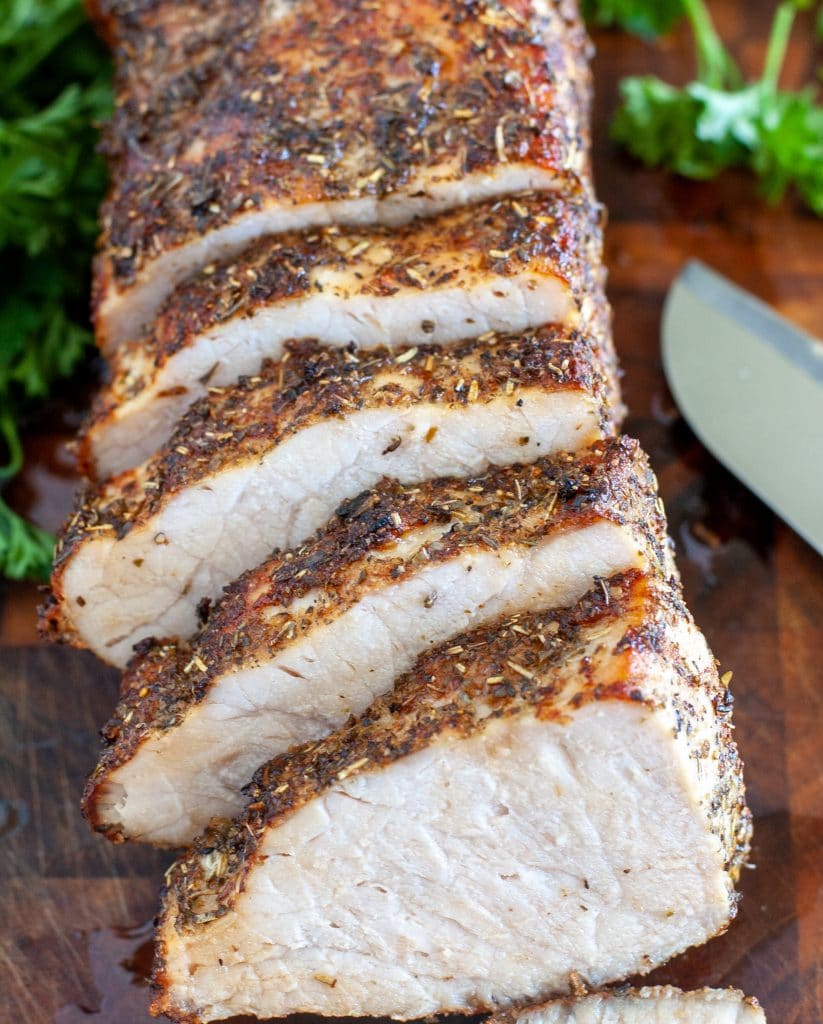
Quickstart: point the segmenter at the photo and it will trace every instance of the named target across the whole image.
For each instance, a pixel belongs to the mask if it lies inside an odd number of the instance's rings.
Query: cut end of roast
[[[179,1019],[209,1021],[238,1012],[277,1017],[296,1012],[409,1019],[444,1012],[479,1012],[569,991],[574,983],[596,987],[648,970],[725,929],[734,912],[733,881],[748,842],[749,823],[738,760],[713,659],[675,591],[651,577],[630,573],[599,586],[567,612],[525,616],[459,639],[422,659],[412,675],[354,723],[321,742],[293,750],[258,771],[245,813],[234,823],[215,823],[171,872],[158,930],[157,1008]]]
[[[280,3],[241,2],[225,7],[197,8],[195,20],[180,4],[138,9],[98,0],[105,37],[117,41],[116,109],[105,134],[113,187],[103,209],[103,234],[95,277],[96,332],[105,352],[139,335],[178,283],[216,260],[230,259],[261,235],[338,225],[371,224],[400,225],[414,218],[531,189],[579,191],[588,178],[589,43],[573,6],[520,0],[506,8],[482,0],[461,16],[444,18],[442,5],[431,0],[392,0],[377,7],[357,3],[342,12],[335,0]]]

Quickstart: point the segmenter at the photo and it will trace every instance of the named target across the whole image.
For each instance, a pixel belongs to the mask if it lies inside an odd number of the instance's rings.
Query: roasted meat
[[[417,216],[530,189],[576,191],[586,177],[589,90],[588,45],[575,4],[561,0],[388,0],[377,5],[369,0],[280,0],[268,4],[252,0],[195,4],[94,0],[93,7],[117,58],[117,105],[105,137],[113,184],[102,212],[103,232],[96,272],[97,336],[106,350],[139,335],[176,283],[215,260],[228,258],[260,235],[332,224],[401,223]]]
[[[565,605],[579,598],[595,580],[634,567],[667,563],[665,525],[650,470],[636,443],[622,438],[585,453],[496,470],[470,482],[442,480],[411,487],[389,482],[342,505],[333,522],[299,550],[278,555],[230,585],[191,644],[145,644],[124,675],[120,705],[104,732],[108,745],[86,791],[85,809],[90,822],[113,839],[133,838],[175,846],[188,840],[215,814],[234,814],[242,805],[240,788],[265,759],[293,744],[323,736],[391,687],[423,651],[461,632],[506,616]]]
[[[294,548],[327,522],[338,505],[388,476],[411,485],[436,477],[473,477],[496,465],[531,462],[542,456],[584,448],[613,431],[621,413],[606,313],[585,334],[553,328],[465,343],[447,351],[424,346],[396,355],[383,352],[349,353],[306,345],[290,347],[285,361],[265,366],[259,375],[226,389],[215,389],[189,412],[157,457],[84,495],[60,540],[45,621],[46,633],[92,649],[107,661],[125,665],[136,642],[148,636],[189,637],[196,629],[199,602],[219,597],[222,587],[266,558],[274,548]]]
[[[180,1021],[209,1021],[233,1014],[422,1017],[446,1011],[476,1012],[569,991],[571,984],[602,985],[651,968],[724,930],[735,911],[734,884],[750,832],[740,767],[729,720],[729,700],[702,634],[694,627],[675,586],[635,572],[599,584],[565,613],[530,613],[463,636],[424,656],[390,695],[378,700],[357,720],[322,741],[303,746],[264,765],[248,789],[246,811],[234,822],[215,822],[170,872],[157,934],[156,1008]]]
[[[766,1024],[765,1015],[756,1000],[732,989],[704,989],[686,992],[667,986],[593,993],[581,997],[550,1001],[540,1006],[500,1014],[490,1019],[489,1024]]]
[[[256,373],[264,358],[280,359],[286,340],[311,336],[324,345],[406,349],[419,344],[447,344],[499,330],[518,332],[546,323],[576,324],[599,292],[600,214],[598,206],[582,195],[572,201],[551,197],[525,197],[461,209],[399,229],[329,230],[262,238],[231,263],[213,264],[171,295],[146,336],[120,348],[113,361],[111,381],[98,398],[81,449],[81,461],[92,476],[105,477],[135,465],[159,449],[186,408],[210,387],[233,383],[240,375]]]

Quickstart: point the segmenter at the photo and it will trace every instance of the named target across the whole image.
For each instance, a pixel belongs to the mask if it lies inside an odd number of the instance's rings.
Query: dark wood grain
[[[775,211],[763,207],[749,178],[733,174],[711,184],[688,184],[639,168],[613,148],[606,129],[621,74],[651,70],[683,82],[691,72],[690,43],[683,33],[656,49],[622,35],[598,36],[595,164],[599,193],[611,211],[606,250],[630,415],[629,428],[649,451],[660,479],[690,603],[724,668],[733,670],[738,740],[746,760],[750,801],[756,817],[753,869],[743,874],[741,912],[726,936],[669,964],[654,977],[686,985],[735,984],[760,997],[773,1024],[819,1024],[823,1017],[823,611],[823,561],[705,452],[679,416],[661,376],[658,323],[664,291],[687,258],[698,256],[823,337],[823,225],[788,201]],[[148,1020],[143,976],[149,951],[147,930],[168,856],[137,848],[112,847],[86,830],[76,807],[83,779],[96,757],[96,730],[112,709],[116,677],[83,653],[38,647],[34,630],[35,587],[7,587],[0,598],[0,867],[0,1022],[73,1024],[94,1019],[110,1024],[139,1024]],[[30,439],[36,469],[15,489],[14,499],[32,506],[49,527],[61,516],[70,486],[50,415]],[[754,70],[761,56],[772,3],[715,2],[722,31],[746,65]],[[798,84],[812,77],[811,32],[805,31],[793,42],[788,77]]]

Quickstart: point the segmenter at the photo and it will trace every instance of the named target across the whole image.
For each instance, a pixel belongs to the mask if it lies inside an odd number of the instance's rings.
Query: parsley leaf
[[[697,179],[708,179],[737,162],[742,148],[733,137],[725,137],[719,145],[717,138],[712,138],[717,115],[708,108],[704,96],[696,95],[689,89],[678,89],[653,76],[624,78],[620,86],[622,101],[612,124],[612,137],[648,166],[664,166],[684,176]]]
[[[0,321],[0,483],[10,480],[22,467],[20,423],[35,401],[48,395],[57,380],[69,376],[88,352],[92,336],[88,321],[89,266],[97,230],[97,209],[105,188],[106,176],[103,160],[96,152],[97,124],[111,109],[109,57],[85,19],[81,0],[8,0],[0,26]],[[44,578],[49,571],[52,537],[26,522],[0,500],[0,576]]]
[[[751,167],[760,178],[764,194],[769,201],[778,202],[790,186],[794,186],[808,207],[819,216],[823,217],[823,107],[815,105],[812,89],[797,93],[779,92],[769,96],[764,103],[760,118],[758,143],[751,153]]]
[[[682,0],[695,37],[697,56],[697,79],[680,89],[652,76],[626,78],[620,84],[621,102],[612,124],[612,137],[648,166],[661,166],[686,177],[707,180],[731,165],[749,168],[759,179],[766,200],[777,201],[793,186],[808,207],[823,217],[823,108],[816,101],[814,87],[798,92],[780,91],[778,84],[795,15],[800,8],[811,6],[810,0],[784,0],[776,9],[761,78],[745,85],[742,76],[717,35],[704,0]]]
[[[603,27],[619,27],[645,38],[650,38],[667,33],[685,12],[682,0],[583,0],[582,8],[584,16],[589,23]]]
[[[0,563],[3,573],[8,579],[46,579],[51,569],[54,539],[51,535],[28,522],[12,510],[5,502],[0,499]]]

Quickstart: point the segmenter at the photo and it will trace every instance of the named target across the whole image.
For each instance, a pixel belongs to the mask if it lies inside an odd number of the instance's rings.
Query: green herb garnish
[[[791,186],[814,213],[823,217],[823,108],[817,101],[817,89],[812,85],[801,91],[780,90],[779,81],[794,20],[798,10],[812,6],[808,0],[790,0],[777,4],[762,73],[757,80],[748,84],[718,36],[704,0],[680,0],[695,37],[697,79],[680,89],[652,76],[627,78],[621,82],[621,103],[612,126],[613,137],[648,166],[661,166],[689,178],[709,179],[731,166],[748,168],[758,177],[763,193],[770,202],[778,202]],[[657,4],[635,5],[657,11]],[[618,5],[610,3],[603,5],[608,9]]]
[[[108,115],[111,105],[110,68],[107,54],[87,23],[80,0],[9,0],[0,23],[0,268],[3,282],[0,291],[0,486],[18,473],[23,461],[18,424],[36,401],[48,396],[55,381],[72,373],[92,342],[88,321],[89,266],[97,230],[97,210],[106,182],[104,162],[95,152],[98,121]],[[0,576],[11,578],[45,578],[50,568],[53,537],[22,519],[0,499]]]
[[[684,13],[683,0],[582,0],[582,8],[584,16],[589,23],[601,27],[619,27],[648,39],[668,32]]]

